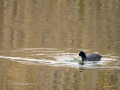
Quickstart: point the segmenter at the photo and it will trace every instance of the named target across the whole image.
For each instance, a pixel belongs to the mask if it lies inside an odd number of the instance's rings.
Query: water
[[[61,89],[69,89],[73,90],[77,88],[78,89],[90,89],[88,88],[95,89],[103,89],[120,88],[114,83],[119,83],[118,78],[119,80],[119,69],[120,71],[119,62],[119,57],[115,56],[114,54],[112,55],[102,55],[105,57],[100,60],[102,61],[94,62],[87,62],[86,61],[84,65],[81,65],[77,62],[71,62],[69,61],[74,59],[78,53],[72,52],[73,51],[80,51],[71,49],[60,50],[56,48],[22,48],[24,49],[20,49],[8,51],[1,51],[0,54],[0,60],[1,74],[0,74],[2,78],[0,79],[2,80],[1,84],[2,86],[2,81],[5,85],[5,86],[0,88],[14,88],[25,89],[23,88],[32,89],[54,89],[52,90]]]
[[[107,1],[99,0],[58,0],[54,1],[50,0],[11,0],[7,1],[3,0],[0,3],[0,64],[0,89],[3,90],[9,89],[12,90],[47,90],[120,90],[120,38],[120,21],[119,17],[120,13],[120,9],[119,0],[105,0]],[[87,54],[95,53],[99,54],[103,56],[101,61],[95,62],[85,62],[83,66],[76,61],[73,61],[77,56],[80,51],[84,51]]]

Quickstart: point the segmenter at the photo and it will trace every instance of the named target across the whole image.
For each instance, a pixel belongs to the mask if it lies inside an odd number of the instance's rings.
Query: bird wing
[[[90,54],[86,56],[86,60],[93,61],[99,61],[100,60],[102,56],[97,54]]]

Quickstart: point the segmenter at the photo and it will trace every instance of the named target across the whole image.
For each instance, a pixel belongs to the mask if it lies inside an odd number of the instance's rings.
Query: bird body
[[[101,61],[99,60],[103,57],[101,55],[97,54],[92,54],[86,55],[82,50],[79,54],[79,56],[83,57],[82,58],[82,61]]]
[[[86,60],[93,61],[100,61],[100,60],[102,56],[97,54],[88,54],[90,55],[86,55]]]

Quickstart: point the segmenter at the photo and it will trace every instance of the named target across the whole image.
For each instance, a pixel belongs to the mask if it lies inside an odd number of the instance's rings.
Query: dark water
[[[9,89],[10,90],[120,90],[120,17],[120,0],[53,0],[7,0],[9,1],[2,0],[0,3],[0,89],[3,90]],[[76,56],[81,51],[85,51],[86,54],[95,53],[101,54],[104,57],[98,62],[88,62],[81,66],[78,62],[71,62]]]

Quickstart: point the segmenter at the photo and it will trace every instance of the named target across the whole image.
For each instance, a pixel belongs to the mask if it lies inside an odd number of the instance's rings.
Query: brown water
[[[2,0],[0,3],[0,90],[61,90],[120,90],[120,0],[53,0],[6,0]],[[81,66],[78,62],[70,62],[80,51],[85,51],[86,54],[95,53],[101,54],[104,57],[98,62],[88,62]]]

